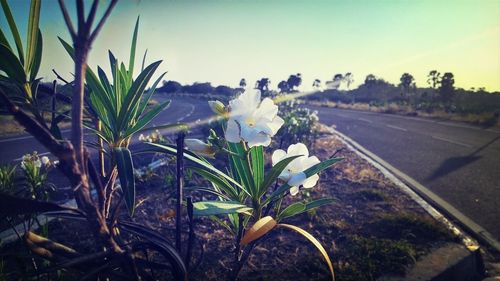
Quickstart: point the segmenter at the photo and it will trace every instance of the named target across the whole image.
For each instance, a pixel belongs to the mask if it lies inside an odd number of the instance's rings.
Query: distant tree
[[[346,84],[347,89],[349,89],[350,85],[354,82],[354,80],[353,76],[351,72],[349,72],[345,74],[343,79]]]
[[[441,76],[441,74],[436,70],[431,70],[428,75],[427,83],[432,87],[430,88],[436,89],[440,82]]]
[[[282,80],[282,81],[278,83],[278,86],[277,86],[281,94],[282,93],[288,93],[290,91],[287,81]]]
[[[376,76],[372,74],[368,74],[365,79],[364,84],[365,85],[369,88],[375,85],[377,81],[377,80]]]
[[[270,80],[269,78],[261,78],[261,79],[256,81],[255,88],[261,91],[261,93],[263,93],[269,90],[269,86],[271,81]]]
[[[188,93],[199,94],[203,94],[212,93],[214,90],[210,82],[205,82],[199,83],[201,82],[195,82],[194,84],[190,85],[186,85],[182,87],[182,91]]]
[[[242,78],[239,83],[239,85],[241,88],[245,88],[247,86],[246,79],[244,78]]]
[[[445,73],[444,73],[440,81],[440,84],[439,91],[442,101],[449,106],[450,101],[451,103],[451,97],[452,99],[455,90],[454,86],[455,80],[454,81],[454,76],[451,72],[447,72]]]
[[[219,95],[232,96],[238,91],[230,87],[223,85],[219,85],[214,89],[214,93]]]
[[[302,78],[300,73],[295,74],[297,75],[290,75],[286,82],[287,82],[289,90],[290,91],[296,90],[295,89],[295,88],[300,86],[302,81]]]
[[[315,89],[320,89],[321,87],[321,80],[317,79],[316,78],[313,82],[312,87]]]
[[[180,82],[169,80],[171,81],[165,81],[163,82],[163,86],[158,89],[159,92],[172,93],[176,93],[181,91],[183,86],[179,83]]]
[[[414,78],[411,74],[407,73],[403,73],[400,79],[400,84],[405,92],[406,92],[408,95],[412,87],[414,87],[415,83],[414,82]]]

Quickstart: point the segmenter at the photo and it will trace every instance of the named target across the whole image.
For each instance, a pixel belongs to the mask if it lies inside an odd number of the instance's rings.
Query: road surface
[[[337,130],[346,135],[393,166],[402,171],[435,193],[491,233],[496,239],[500,241],[500,131],[461,123],[436,121],[435,120],[386,114],[308,106],[319,111],[319,117],[322,123],[336,126]]]
[[[443,122],[427,119],[358,111],[308,106],[319,111],[320,121],[328,125],[335,125],[337,130],[348,136],[378,156],[430,189],[487,230],[499,241],[500,234],[500,132],[460,123],[450,122]],[[206,101],[187,98],[175,98],[169,108],[153,121],[154,126],[179,121],[188,123],[207,118],[211,113]],[[0,162],[7,162],[20,158],[23,154],[36,150],[41,154],[47,151],[31,137],[25,135],[19,137],[0,139]]]

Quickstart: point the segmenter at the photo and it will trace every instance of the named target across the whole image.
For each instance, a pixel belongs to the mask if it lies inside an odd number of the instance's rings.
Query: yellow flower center
[[[252,117],[247,117],[245,121],[246,124],[250,127],[254,127],[256,124],[256,120]]]

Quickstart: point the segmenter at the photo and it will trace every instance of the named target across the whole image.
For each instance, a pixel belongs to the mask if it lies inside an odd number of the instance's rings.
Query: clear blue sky
[[[160,71],[168,71],[166,79],[187,83],[207,81],[217,84],[236,86],[241,78],[246,78],[249,84],[262,77],[270,77],[273,88],[290,74],[299,72],[303,75],[305,91],[314,79],[329,80],[336,73],[353,72],[356,84],[363,82],[367,74],[372,73],[396,84],[404,71],[414,75],[418,86],[426,86],[426,74],[433,69],[443,72],[454,72],[458,88],[484,87],[488,90],[500,90],[500,0],[451,1],[443,0],[403,1],[323,1],[317,0],[225,1],[219,0],[137,1],[127,0],[119,2],[94,45],[91,53],[90,64],[93,69],[98,64],[108,69],[107,49],[111,49],[120,59],[127,61],[131,37],[136,17],[141,16],[138,46],[139,55],[148,49],[148,61],[163,60]],[[44,52],[41,75],[53,80],[52,67],[68,78],[71,71],[71,61],[57,41],[57,35],[70,40],[56,0],[45,0],[42,5],[41,26],[44,37]],[[21,30],[25,31],[30,1],[23,0],[11,1],[10,3]],[[2,13],[0,24],[5,31],[5,19]],[[74,12],[73,1],[67,1],[70,10]],[[108,1],[100,4],[101,11]]]

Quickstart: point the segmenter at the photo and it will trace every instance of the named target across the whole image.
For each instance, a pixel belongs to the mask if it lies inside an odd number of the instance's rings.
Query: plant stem
[[[181,244],[182,217],[181,215],[182,209],[183,191],[183,187],[184,181],[183,183],[184,169],[183,157],[184,147],[184,139],[185,135],[184,132],[179,132],[177,140],[177,156],[176,160],[177,168],[177,178],[176,215],[176,248],[180,253],[182,249]]]

